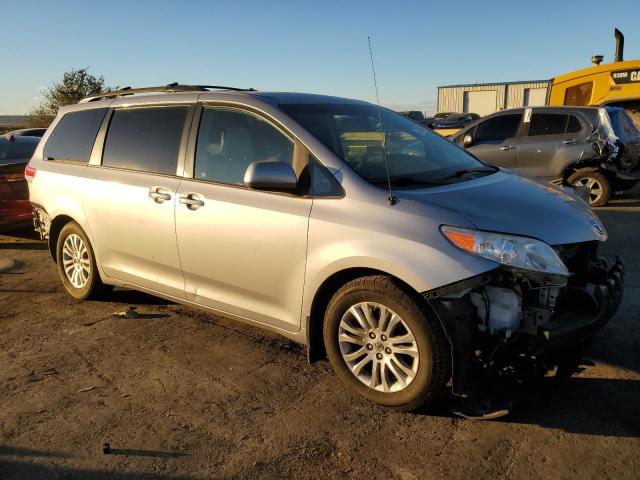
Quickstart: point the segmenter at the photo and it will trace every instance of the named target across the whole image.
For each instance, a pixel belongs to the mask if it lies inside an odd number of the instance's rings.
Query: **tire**
[[[589,205],[593,207],[604,206],[609,200],[612,193],[612,187],[611,182],[608,177],[599,171],[579,170],[568,177],[567,183],[572,186],[590,186],[590,196]]]
[[[56,259],[58,271],[65,288],[70,295],[79,300],[100,298],[113,288],[104,284],[100,279],[96,264],[94,253],[88,238],[80,226],[75,222],[69,222],[60,231],[56,247]]]
[[[326,351],[333,368],[339,378],[361,396],[374,403],[400,410],[413,410],[430,402],[446,385],[451,375],[451,347],[441,324],[426,302],[388,276],[368,276],[353,280],[338,290],[330,300],[325,313],[323,334]],[[375,322],[375,329],[365,329],[362,325],[370,325]],[[383,310],[387,312],[382,323],[380,322]],[[358,323],[358,317],[366,323]]]

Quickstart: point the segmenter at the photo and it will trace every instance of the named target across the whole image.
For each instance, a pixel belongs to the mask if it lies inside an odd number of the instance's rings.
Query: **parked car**
[[[466,125],[480,118],[480,115],[473,113],[450,113],[445,116],[440,117],[435,119],[435,123],[434,127],[441,129],[447,129],[462,128]]]
[[[43,136],[47,129],[45,128],[27,128],[21,129],[11,131],[6,133],[5,135],[12,135],[16,137],[20,136],[41,137]]]
[[[590,206],[601,206],[607,203],[613,191],[631,188],[640,181],[640,134],[624,109],[615,107],[535,107],[511,109],[492,114],[469,125],[451,138],[479,159],[498,166],[513,169],[524,174],[541,177],[556,183],[588,187]]]
[[[425,117],[421,111],[405,111],[401,112],[398,112],[402,115],[408,118],[417,122],[423,121]]]
[[[402,115],[428,128],[433,128],[435,119],[435,117],[425,117],[421,111],[404,111],[402,112],[398,112]]]
[[[0,138],[0,230],[18,226],[22,223],[31,222],[32,218],[32,209],[29,201],[27,184],[24,173],[26,165],[36,148],[40,139],[32,137],[15,137],[3,134]]]
[[[455,134],[466,125],[475,120],[480,118],[479,114],[473,113],[439,112],[434,118],[432,129],[444,137],[449,137]]]
[[[488,165],[429,130],[389,110],[361,101],[306,94],[258,92],[171,84],[166,87],[120,90],[62,108],[38,147],[27,171],[31,201],[36,211],[36,228],[47,241],[66,291],[80,300],[103,296],[112,285],[136,289],[266,328],[306,345],[312,361],[327,355],[338,376],[355,392],[373,402],[397,409],[413,409],[430,401],[451,382],[458,414],[487,417],[505,413],[477,396],[478,385],[489,371],[542,371],[579,360],[580,345],[613,316],[622,297],[624,268],[620,259],[600,257],[597,250],[608,234],[584,201],[561,188]]]

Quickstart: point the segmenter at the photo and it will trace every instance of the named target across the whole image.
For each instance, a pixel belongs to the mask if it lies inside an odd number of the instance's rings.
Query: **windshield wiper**
[[[454,178],[459,178],[465,175],[473,173],[493,173],[499,170],[497,167],[489,166],[491,167],[478,167],[470,168],[459,170],[445,177],[438,179],[442,181],[447,180]]]
[[[425,180],[417,178],[407,177],[396,177],[389,180],[385,179],[378,179],[370,180],[370,183],[377,185],[386,185],[390,180],[390,184],[402,187],[402,186],[419,185],[440,186],[444,184],[439,181]]]

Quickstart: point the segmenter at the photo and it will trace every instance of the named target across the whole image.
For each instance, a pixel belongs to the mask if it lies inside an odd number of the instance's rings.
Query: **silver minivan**
[[[166,87],[118,90],[62,108],[44,136],[26,170],[36,229],[46,240],[68,294],[82,300],[107,294],[113,286],[136,289],[272,330],[307,346],[310,362],[327,356],[339,377],[359,395],[380,405],[408,410],[424,405],[450,386],[459,414],[489,416],[499,411],[480,391],[489,371],[545,372],[558,366],[570,369],[579,362],[581,345],[616,312],[622,297],[624,267],[619,259],[598,257],[598,246],[608,238],[603,225],[585,203],[571,191],[486,164],[453,143],[391,111],[365,102],[325,96],[171,84]]]

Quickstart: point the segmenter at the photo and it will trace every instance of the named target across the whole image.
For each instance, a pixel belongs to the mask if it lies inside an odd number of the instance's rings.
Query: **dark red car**
[[[24,173],[26,166],[39,142],[40,138],[36,137],[4,135],[0,137],[0,230],[16,227],[23,223],[32,222],[32,213],[27,184]]]

